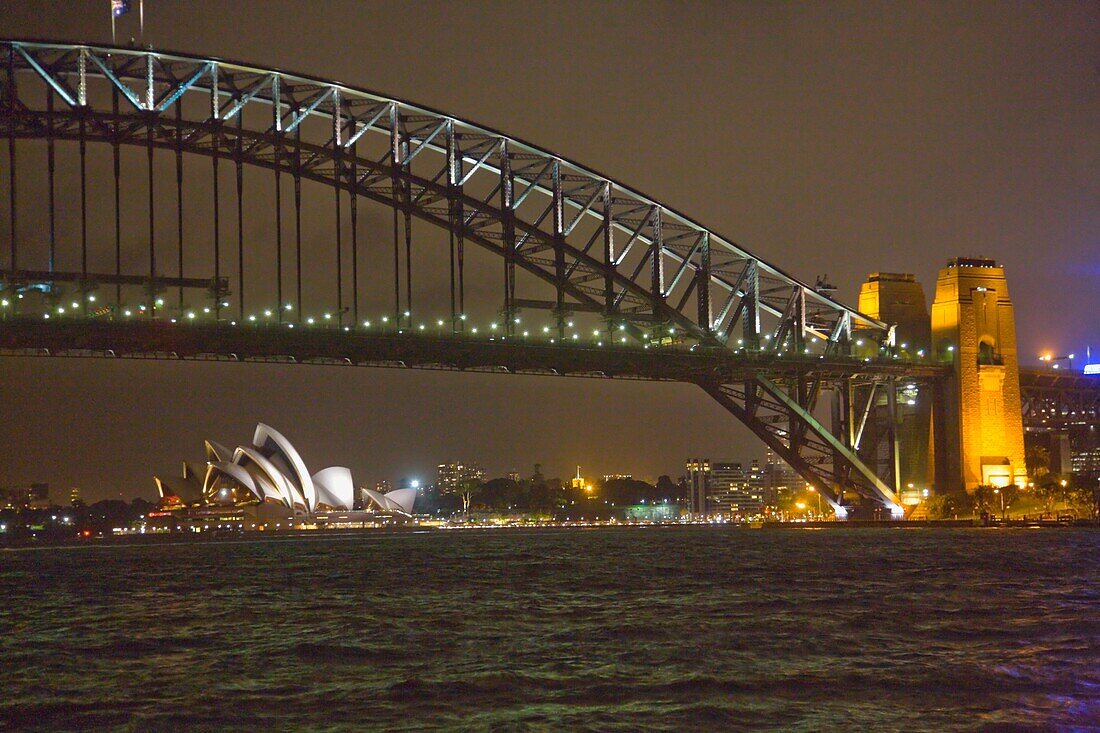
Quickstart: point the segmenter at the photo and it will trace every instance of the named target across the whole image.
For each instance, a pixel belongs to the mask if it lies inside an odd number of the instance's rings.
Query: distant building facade
[[[745,471],[741,462],[714,462],[711,466],[711,491],[708,497],[708,512],[730,518],[744,519],[758,516],[763,513],[765,486],[760,479],[759,464],[754,460],[752,465],[755,470]]]
[[[475,481],[479,483],[484,481],[485,474],[483,469],[476,463],[464,462],[439,463],[436,483],[437,489],[441,494],[459,494],[468,482]]]
[[[686,475],[688,486],[688,510],[692,518],[703,519],[708,517],[707,497],[711,489],[711,467],[709,459],[699,458],[689,458],[686,462]]]
[[[1071,454],[1070,465],[1072,472],[1086,479],[1100,479],[1100,446],[1091,446],[1075,452]]]
[[[805,482],[795,471],[782,461],[770,450],[770,449],[766,451],[763,466],[754,458],[750,472],[750,484],[761,489],[762,497],[765,506],[771,508],[777,508]]]
[[[730,516],[738,513],[739,500],[748,488],[745,473],[740,462],[712,462],[711,467],[710,490],[707,496],[707,505],[708,515],[716,515]]]
[[[742,462],[720,462],[705,458],[690,458],[685,462],[687,510],[694,519],[705,519],[716,517],[748,519],[764,515],[768,510],[774,510],[803,483],[796,473],[769,450],[763,465],[754,458],[747,469]]]
[[[45,508],[49,506],[49,483],[31,483],[33,484],[18,486],[0,487],[0,508],[9,509],[32,509]]]

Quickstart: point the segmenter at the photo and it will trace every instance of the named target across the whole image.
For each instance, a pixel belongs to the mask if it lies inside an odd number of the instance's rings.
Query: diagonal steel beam
[[[904,513],[899,500],[894,491],[869,469],[856,453],[848,448],[828,430],[809,412],[802,407],[783,390],[762,374],[758,374],[755,379],[765,391],[781,402],[805,424],[807,428],[832,448],[835,454],[852,467],[863,479],[879,500],[897,516]]]
[[[37,74],[53,88],[56,93],[68,104],[72,107],[80,106],[74,94],[67,84],[62,81],[57,79],[49,72],[31,55],[20,45],[15,43],[14,48],[24,59]]]

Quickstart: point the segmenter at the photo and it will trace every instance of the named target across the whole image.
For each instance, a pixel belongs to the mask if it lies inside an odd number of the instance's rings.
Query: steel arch
[[[671,323],[705,343],[727,342],[741,320],[742,340],[753,344],[770,334],[765,350],[819,341],[833,348],[848,346],[854,326],[887,342],[890,327],[838,302],[683,215],[622,184],[531,144],[430,109],[331,81],[182,54],[70,44],[0,41],[14,71],[32,71],[66,103],[70,128],[53,134],[74,137],[79,116],[88,113],[88,81],[100,77],[119,90],[135,114],[120,117],[115,131],[123,143],[146,144],[144,130],[151,126],[162,132],[157,145],[172,148],[176,142],[162,133],[175,122],[167,112],[188,93],[209,95],[208,115],[188,122],[187,150],[233,157],[237,129],[224,123],[244,115],[250,104],[269,107],[268,127],[244,131],[248,161],[292,171],[293,156],[286,153],[300,148],[309,155],[301,164],[303,175],[331,185],[353,186],[362,194],[389,204],[401,196],[399,183],[414,187],[398,203],[416,208],[416,213],[442,224],[440,203],[467,205],[460,222],[446,224],[482,241],[501,241],[500,249],[550,273],[562,292],[593,302],[603,299],[604,316],[638,324]],[[389,138],[386,157],[373,161],[354,154],[357,143],[368,133]],[[312,116],[333,122],[321,139],[300,143],[293,135]],[[473,176],[486,172],[498,181],[489,197],[475,198],[464,192]],[[573,243],[583,217],[598,221],[604,248],[595,251],[590,231],[583,245]],[[427,153],[439,158],[430,175],[415,176],[411,165]],[[25,108],[16,110],[16,121],[43,129],[44,121],[25,120]],[[771,334],[761,331],[761,316],[776,319]],[[694,318],[682,312],[693,295],[697,305]],[[645,252],[640,264],[628,258],[634,250]],[[725,293],[715,314],[713,293]],[[556,254],[553,262],[536,256],[549,250]],[[523,209],[528,199],[541,199],[543,204]],[[352,169],[364,168],[355,181],[348,180]],[[35,134],[36,130],[23,128],[17,134]],[[675,268],[672,278],[665,277],[666,268]],[[616,234],[628,239],[616,246]]]

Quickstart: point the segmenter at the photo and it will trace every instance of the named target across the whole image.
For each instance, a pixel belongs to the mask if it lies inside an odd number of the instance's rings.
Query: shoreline
[[[798,530],[901,529],[1053,529],[1100,528],[1100,521],[1083,519],[1068,521],[1046,520],[1000,520],[984,522],[978,519],[951,519],[947,520],[874,521],[868,520],[745,523],[741,524],[677,523],[614,523],[556,524],[544,523],[491,525],[409,526],[274,531],[228,530],[198,533],[184,532],[164,532],[102,536],[87,538],[41,538],[14,542],[0,541],[0,550],[104,548],[122,546],[248,542],[262,541],[281,542],[412,535],[432,532],[473,531],[480,532],[510,530],[565,531],[605,529],[652,529],[691,528],[726,531],[753,530],[782,531]]]

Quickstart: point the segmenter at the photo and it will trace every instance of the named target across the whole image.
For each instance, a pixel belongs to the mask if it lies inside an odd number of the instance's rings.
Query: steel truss
[[[6,66],[0,110],[0,128],[8,138],[11,198],[10,259],[0,277],[10,281],[29,277],[20,267],[16,219],[16,139],[46,140],[50,151],[50,273],[54,268],[53,146],[58,139],[79,141],[83,192],[83,155],[87,142],[109,143],[115,151],[116,264],[119,196],[119,146],[145,147],[149,163],[149,268],[145,282],[151,295],[173,285],[182,289],[202,281],[211,292],[216,320],[226,306],[229,283],[219,270],[219,235],[214,238],[214,271],[201,279],[183,277],[182,159],[185,153],[209,157],[214,171],[214,228],[219,232],[218,160],[232,161],[236,173],[238,309],[244,317],[243,165],[273,170],[278,196],[280,176],[289,176],[294,184],[297,304],[301,304],[301,180],[320,182],[334,190],[337,223],[337,312],[358,319],[359,282],[354,220],[360,196],[393,208],[394,319],[410,318],[413,310],[412,221],[420,219],[450,232],[452,323],[459,332],[464,314],[464,253],[467,242],[494,253],[503,262],[501,312],[506,334],[514,334],[518,313],[526,308],[550,310],[562,338],[572,312],[597,313],[610,339],[628,337],[636,344],[714,350],[750,355],[860,361],[859,378],[885,384],[889,377],[875,366],[893,355],[893,328],[840,303],[681,214],[613,180],[525,142],[430,109],[333,82],[212,59],[144,50],[0,40],[0,58]],[[814,416],[821,392],[834,390],[848,406],[853,389],[809,370],[794,380],[763,367],[749,377],[706,376],[695,381],[749,427],[838,508],[846,490],[898,512],[896,473],[883,480],[861,460],[853,430],[829,430]],[[153,158],[158,149],[176,156],[179,258],[175,280],[166,280],[156,256],[153,215]],[[351,302],[346,304],[339,222],[341,191],[349,197],[352,220]],[[521,271],[552,287],[553,299],[528,297],[516,285]],[[121,283],[125,277],[119,265],[99,281]],[[279,290],[282,304],[282,227],[279,223]],[[84,256],[80,282],[93,280]],[[86,226],[80,243],[86,254]]]
[[[1100,425],[1100,375],[1083,375],[1079,373],[1032,369],[1020,369],[1020,380],[1024,425],[1030,430],[1058,430],[1077,425]]]

